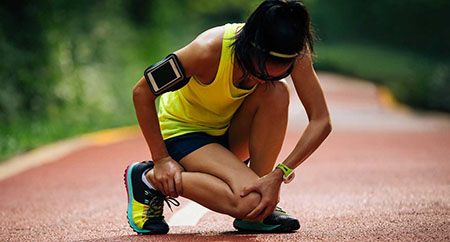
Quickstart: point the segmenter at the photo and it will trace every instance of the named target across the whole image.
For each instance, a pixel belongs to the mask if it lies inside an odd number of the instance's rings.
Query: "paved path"
[[[321,147],[296,171],[297,176],[292,184],[283,186],[280,205],[301,220],[302,227],[298,232],[290,234],[237,234],[232,227],[232,218],[209,211],[198,221],[196,226],[172,226],[169,235],[151,236],[135,236],[126,222],[126,195],[122,181],[123,171],[129,162],[148,159],[148,152],[143,138],[137,133],[114,143],[102,142],[78,149],[49,163],[3,178],[0,182],[0,241],[242,241],[307,241],[324,240],[328,241],[419,240],[450,241],[450,118],[446,115],[416,113],[387,108],[380,100],[379,90],[371,84],[321,72],[320,77],[329,103],[333,124],[333,132]],[[280,161],[289,153],[308,121],[296,96],[292,95],[289,129],[283,149],[280,155]],[[173,210],[174,214],[181,213],[184,207],[193,205],[187,199],[180,199],[182,206]],[[170,220],[173,214],[166,208],[165,216]]]

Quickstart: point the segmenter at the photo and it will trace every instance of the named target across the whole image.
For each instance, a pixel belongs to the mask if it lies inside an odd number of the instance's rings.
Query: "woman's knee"
[[[289,89],[286,83],[279,81],[274,81],[276,82],[267,83],[258,87],[257,91],[259,92],[259,102],[269,107],[273,110],[278,110],[283,111],[288,109],[290,97],[289,99]]]
[[[255,208],[258,204],[261,198],[259,194],[255,192],[253,192],[244,197],[240,197],[238,193],[233,199],[231,212],[229,215],[235,218],[242,219]]]

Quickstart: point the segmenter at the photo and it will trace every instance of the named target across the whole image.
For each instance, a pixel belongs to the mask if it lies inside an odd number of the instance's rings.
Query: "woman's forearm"
[[[290,168],[293,169],[297,167],[304,161],[319,147],[329,134],[332,128],[329,119],[321,119],[319,120],[314,120],[310,121],[308,125],[300,139],[293,150],[283,163]]]
[[[155,103],[155,98],[150,92],[146,83],[143,83],[141,78],[141,80],[133,90],[133,100],[137,118],[142,132],[144,136],[154,161],[157,161],[165,157],[169,156],[161,133]]]
[[[137,118],[140,125],[141,130],[145,138],[154,161],[160,160],[162,158],[169,156],[161,134],[159,124],[156,113],[155,107],[151,105],[143,105],[135,107],[136,111]]]

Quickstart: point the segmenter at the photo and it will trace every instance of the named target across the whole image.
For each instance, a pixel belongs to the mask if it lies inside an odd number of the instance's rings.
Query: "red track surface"
[[[302,227],[298,232],[289,234],[237,234],[232,227],[232,217],[209,212],[200,220],[197,226],[173,226],[168,235],[148,236],[137,236],[128,226],[126,219],[126,195],[123,183],[123,171],[129,163],[148,159],[148,152],[143,138],[139,136],[110,145],[87,147],[72,153],[54,162],[21,173],[0,182],[0,241],[106,241],[275,241],[324,240],[331,241],[354,240],[358,241],[379,240],[427,240],[450,241],[450,122],[448,117],[394,111],[380,106],[375,87],[369,84],[353,81],[322,73],[321,77],[328,101],[334,126],[333,132],[321,147],[302,165],[296,170],[297,176],[293,183],[282,186],[281,207],[299,218]],[[292,108],[289,131],[280,157],[281,161],[293,147],[306,124],[306,117],[295,96],[292,92]],[[168,219],[172,213],[167,208],[165,214]],[[185,205],[187,200],[179,199]]]

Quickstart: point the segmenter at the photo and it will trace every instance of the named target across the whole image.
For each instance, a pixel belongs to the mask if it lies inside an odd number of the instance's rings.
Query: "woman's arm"
[[[160,129],[155,103],[156,96],[152,93],[146,81],[145,77],[142,77],[137,83],[133,89],[133,101],[139,125],[144,136],[154,161],[157,161],[168,156],[169,156],[161,134]]]
[[[301,101],[308,115],[309,123],[303,133],[294,149],[283,163],[288,167],[292,169],[296,168],[314,152],[331,132],[332,128],[330,117],[326,101],[316,73],[315,73],[310,55],[306,55],[306,56],[298,60],[291,75],[297,94]]]
[[[155,103],[156,96],[151,91],[144,76],[137,83],[133,90],[133,100],[137,118],[142,132],[148,145],[150,151],[155,165],[154,170],[156,184],[152,184],[157,189],[167,196],[176,197],[182,194],[181,177],[181,172],[183,169],[179,164],[170,157],[166,148],[160,129]],[[223,35],[223,28],[218,27],[206,31],[199,36],[187,46],[175,52],[183,66],[187,77],[195,75],[198,77],[203,77],[208,81],[215,73],[214,66],[218,63],[220,56],[221,41],[220,36]],[[212,73],[204,73],[208,70],[212,70]]]
[[[306,56],[296,61],[293,72],[291,74],[295,87],[296,91],[304,106],[309,119],[309,123],[299,140],[295,148],[285,160],[283,164],[292,169],[296,168],[314,152],[325,139],[331,131],[331,122],[325,98],[317,76],[313,68],[310,56]],[[245,217],[251,220],[260,220],[268,216],[272,212],[279,200],[279,191],[282,181],[283,173],[280,169],[276,169],[271,172],[254,183],[247,186],[242,191],[241,196],[243,197],[254,191],[259,192],[262,196],[260,204]]]
[[[135,86],[133,90],[133,100],[137,118],[142,132],[145,138],[153,159],[154,164],[156,184],[151,184],[157,189],[167,196],[176,197],[182,194],[181,177],[181,172],[183,168],[169,156],[161,133],[155,103],[156,96],[153,95],[144,77],[142,77]]]

